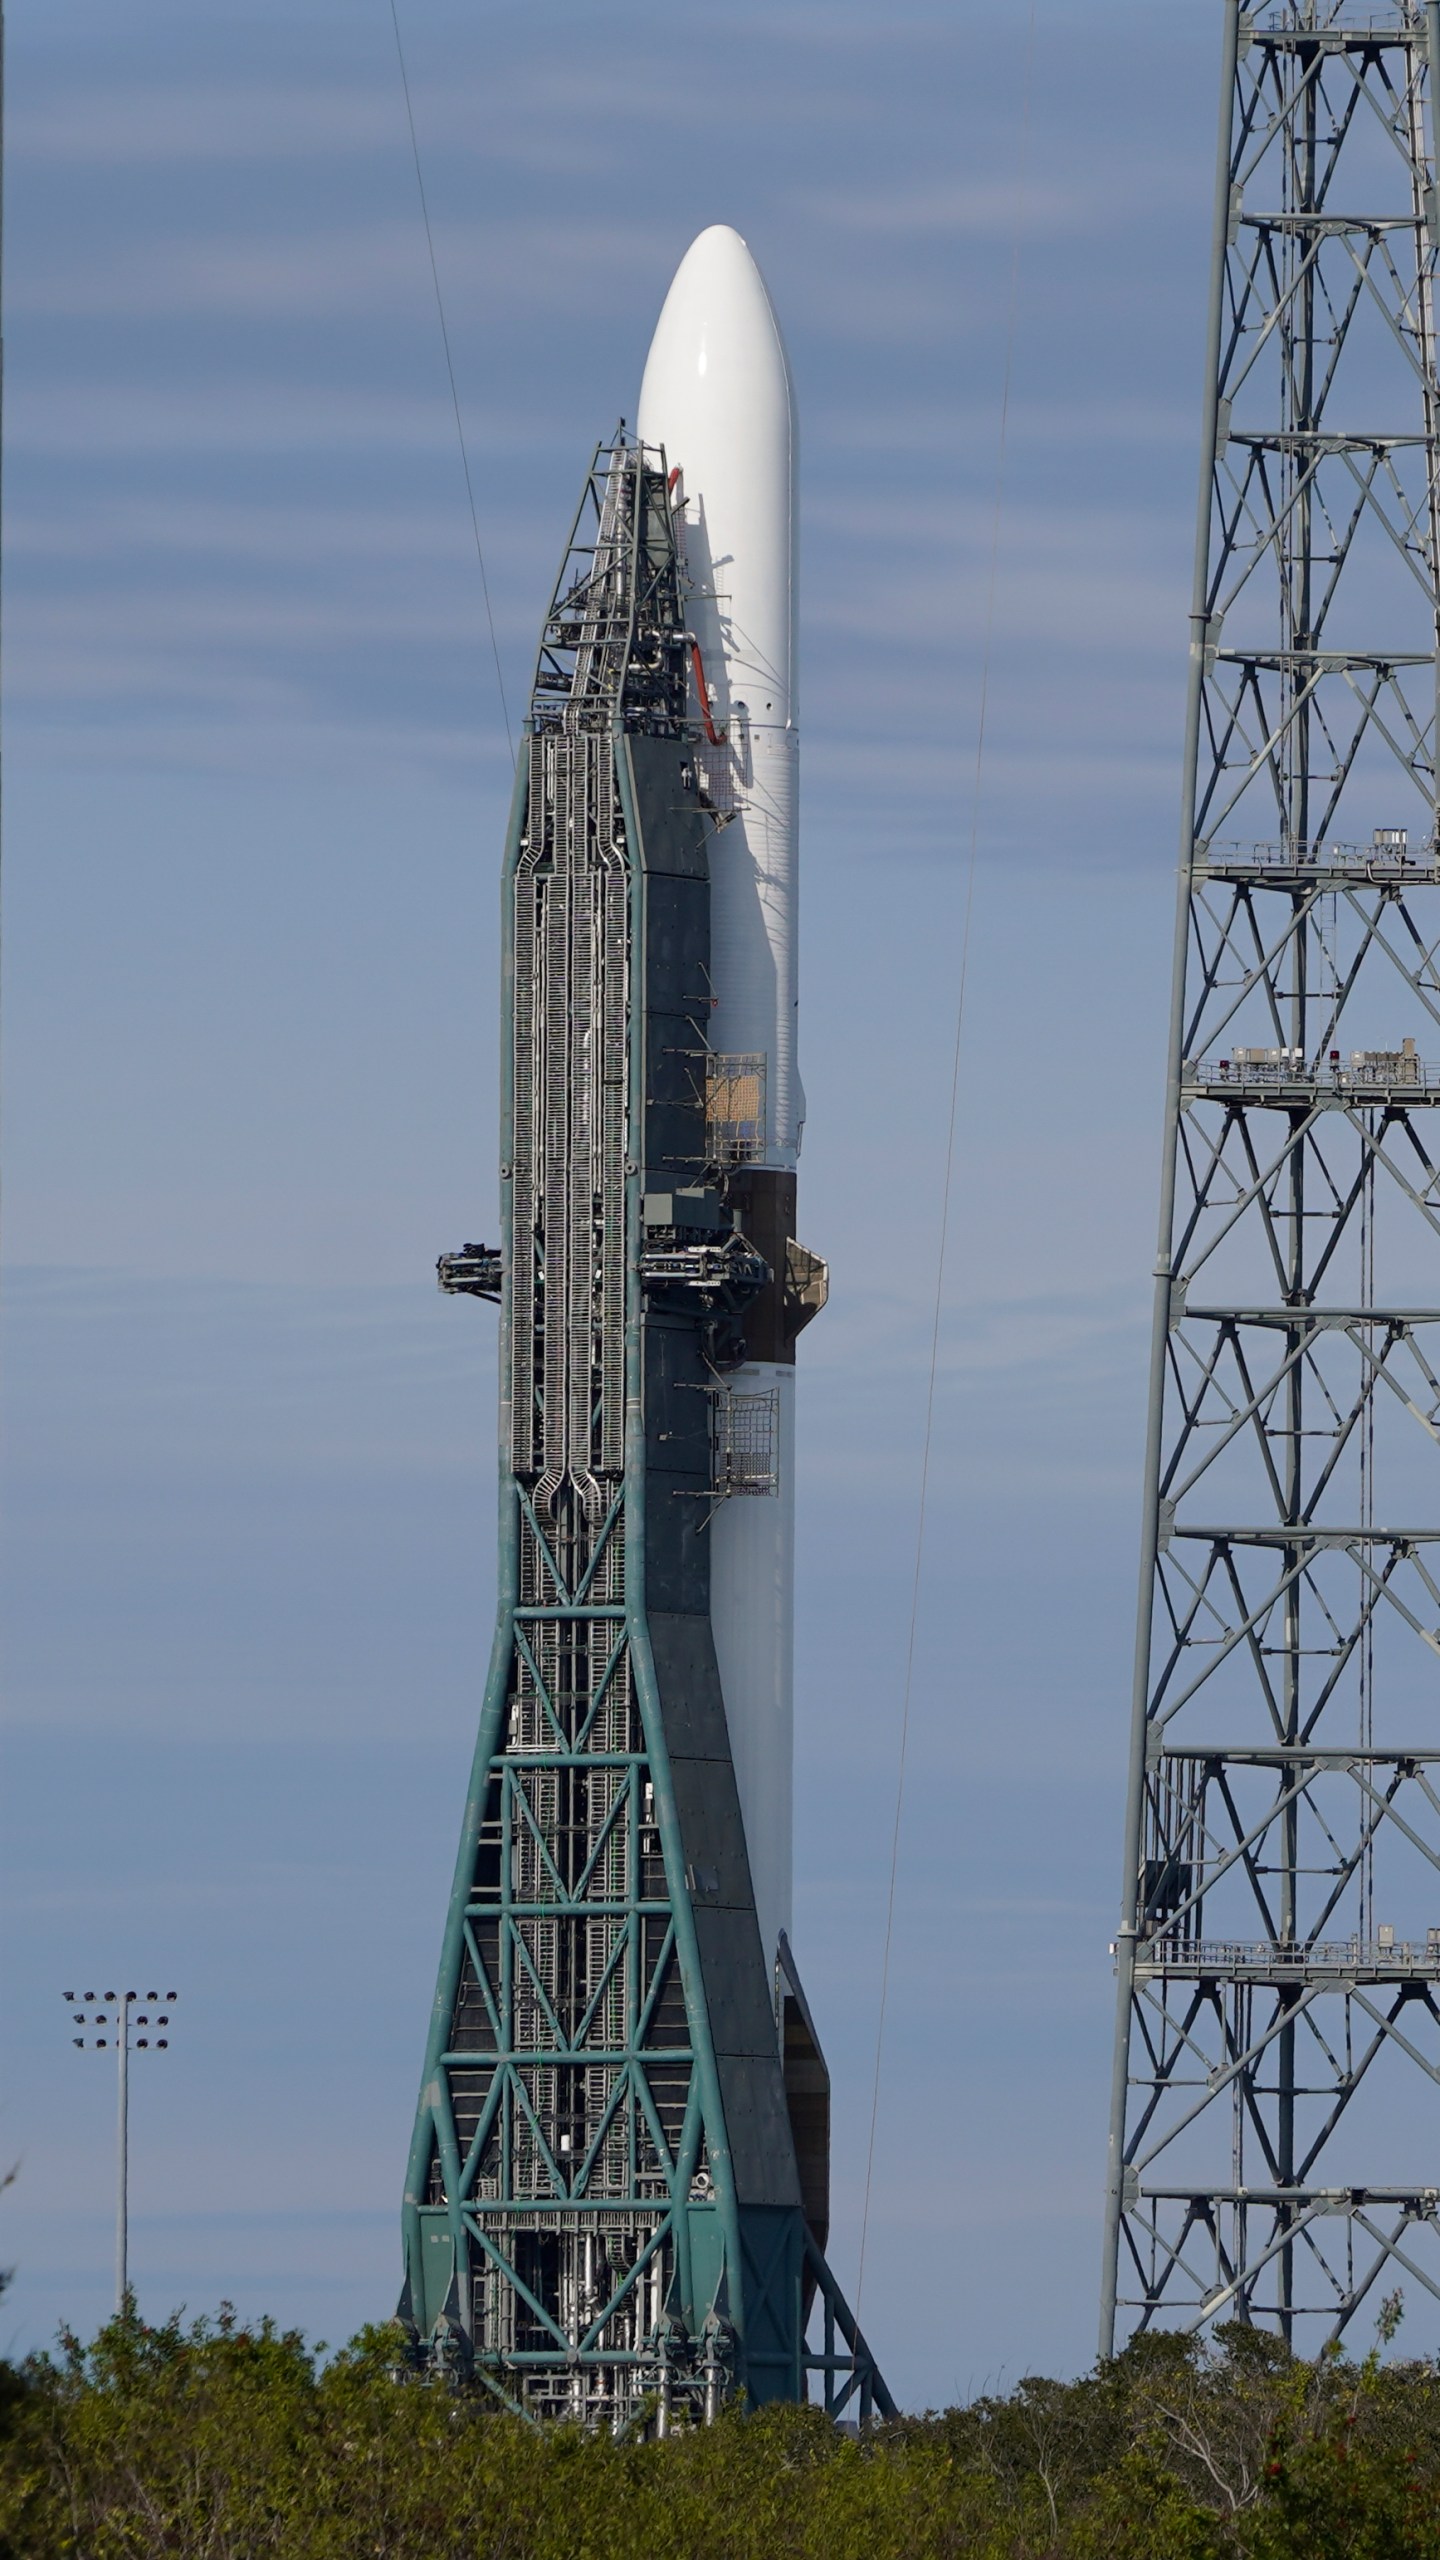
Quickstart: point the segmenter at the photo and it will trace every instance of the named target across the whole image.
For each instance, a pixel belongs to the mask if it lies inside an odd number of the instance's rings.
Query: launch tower
[[[453,2364],[523,2412],[609,2425],[713,2414],[727,2396],[804,2399],[813,2375],[825,2406],[865,2418],[892,2405],[826,2263],[828,2079],[786,1937],[764,1950],[710,1615],[712,1524],[727,1502],[774,1500],[773,1393],[736,1386],[756,1345],[782,1358],[814,1302],[812,1259],[743,1224],[756,1066],[711,1049],[711,861],[725,810],[677,531],[678,494],[662,453],[621,437],[595,455],[544,629],[506,850],[501,1245],[445,1257],[442,1282],[501,1303],[501,1508],[499,1612],[406,2186],[404,2316],[421,2360]]]
[[[1417,0],[1227,0],[1163,1183],[1119,1979],[1102,2349],[1139,2326],[1261,2321],[1312,2352],[1394,2285],[1440,2298],[1440,930],[1436,779],[1437,572],[1436,195],[1432,131],[1440,16]]]

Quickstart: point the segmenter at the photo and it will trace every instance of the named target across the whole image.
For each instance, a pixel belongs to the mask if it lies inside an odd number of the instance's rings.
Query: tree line
[[[1233,2326],[1206,2343],[1152,2335],[1074,2383],[1033,2379],[965,2406],[847,2434],[817,2411],[775,2407],[655,2441],[534,2428],[468,2394],[396,2379],[397,2333],[373,2328],[333,2356],[265,2320],[142,2321],[132,2309],[88,2342],[63,2334],[56,2352],[0,2369],[0,2560],[504,2560],[1110,2560],[1440,2560],[1440,2368],[1380,2356],[1297,2361],[1266,2333]]]

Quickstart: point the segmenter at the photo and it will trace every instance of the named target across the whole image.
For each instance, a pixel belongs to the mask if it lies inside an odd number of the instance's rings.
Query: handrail
[[[1141,1941],[1136,1950],[1136,1965],[1160,1965],[1169,1970],[1234,1972],[1240,1970],[1308,1974],[1319,1971],[1395,1971],[1440,1976],[1440,1931],[1431,1931],[1425,1942],[1348,1939],[1305,1943],[1187,1940],[1161,1937]]]
[[[1378,879],[1440,880],[1440,845],[1432,843],[1415,849],[1405,842],[1389,843],[1372,839],[1364,844],[1332,840],[1238,842],[1217,840],[1197,848],[1197,869],[1250,867],[1291,873],[1335,869],[1359,871]]]
[[[1334,1054],[1318,1062],[1276,1051],[1259,1056],[1230,1053],[1205,1059],[1186,1060],[1182,1068],[1183,1085],[1257,1086],[1278,1090],[1310,1090],[1362,1094],[1399,1088],[1419,1094],[1440,1093],[1440,1067],[1399,1050],[1380,1052],[1352,1053],[1348,1061]]]

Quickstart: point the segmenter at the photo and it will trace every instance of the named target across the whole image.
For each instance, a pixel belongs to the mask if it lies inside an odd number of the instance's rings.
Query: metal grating
[[[708,1054],[705,1071],[706,1138],[709,1161],[716,1166],[737,1166],[762,1160],[766,1149],[767,1097],[767,1060],[764,1053]]]
[[[779,1390],[737,1391],[721,1388],[714,1394],[714,1492],[719,1496],[771,1496],[778,1492],[779,1432]]]

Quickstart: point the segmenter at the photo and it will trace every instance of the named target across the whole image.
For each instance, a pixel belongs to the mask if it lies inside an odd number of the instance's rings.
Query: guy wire
[[[484,557],[473,482],[435,248],[398,13],[398,0],[389,1],[424,229],[471,522],[508,751],[513,768],[515,750]]]
[[[873,2180],[910,1726],[915,1653],[926,1532],[939,1344],[947,1262],[956,1131],[992,660],[1008,429],[1018,316],[1020,233],[1018,221],[1012,247],[960,958],[914,1554],[854,2317],[859,2324]],[[1028,168],[1037,0],[1030,0],[1022,81],[1021,136],[1017,159],[1017,198],[1022,193]]]

